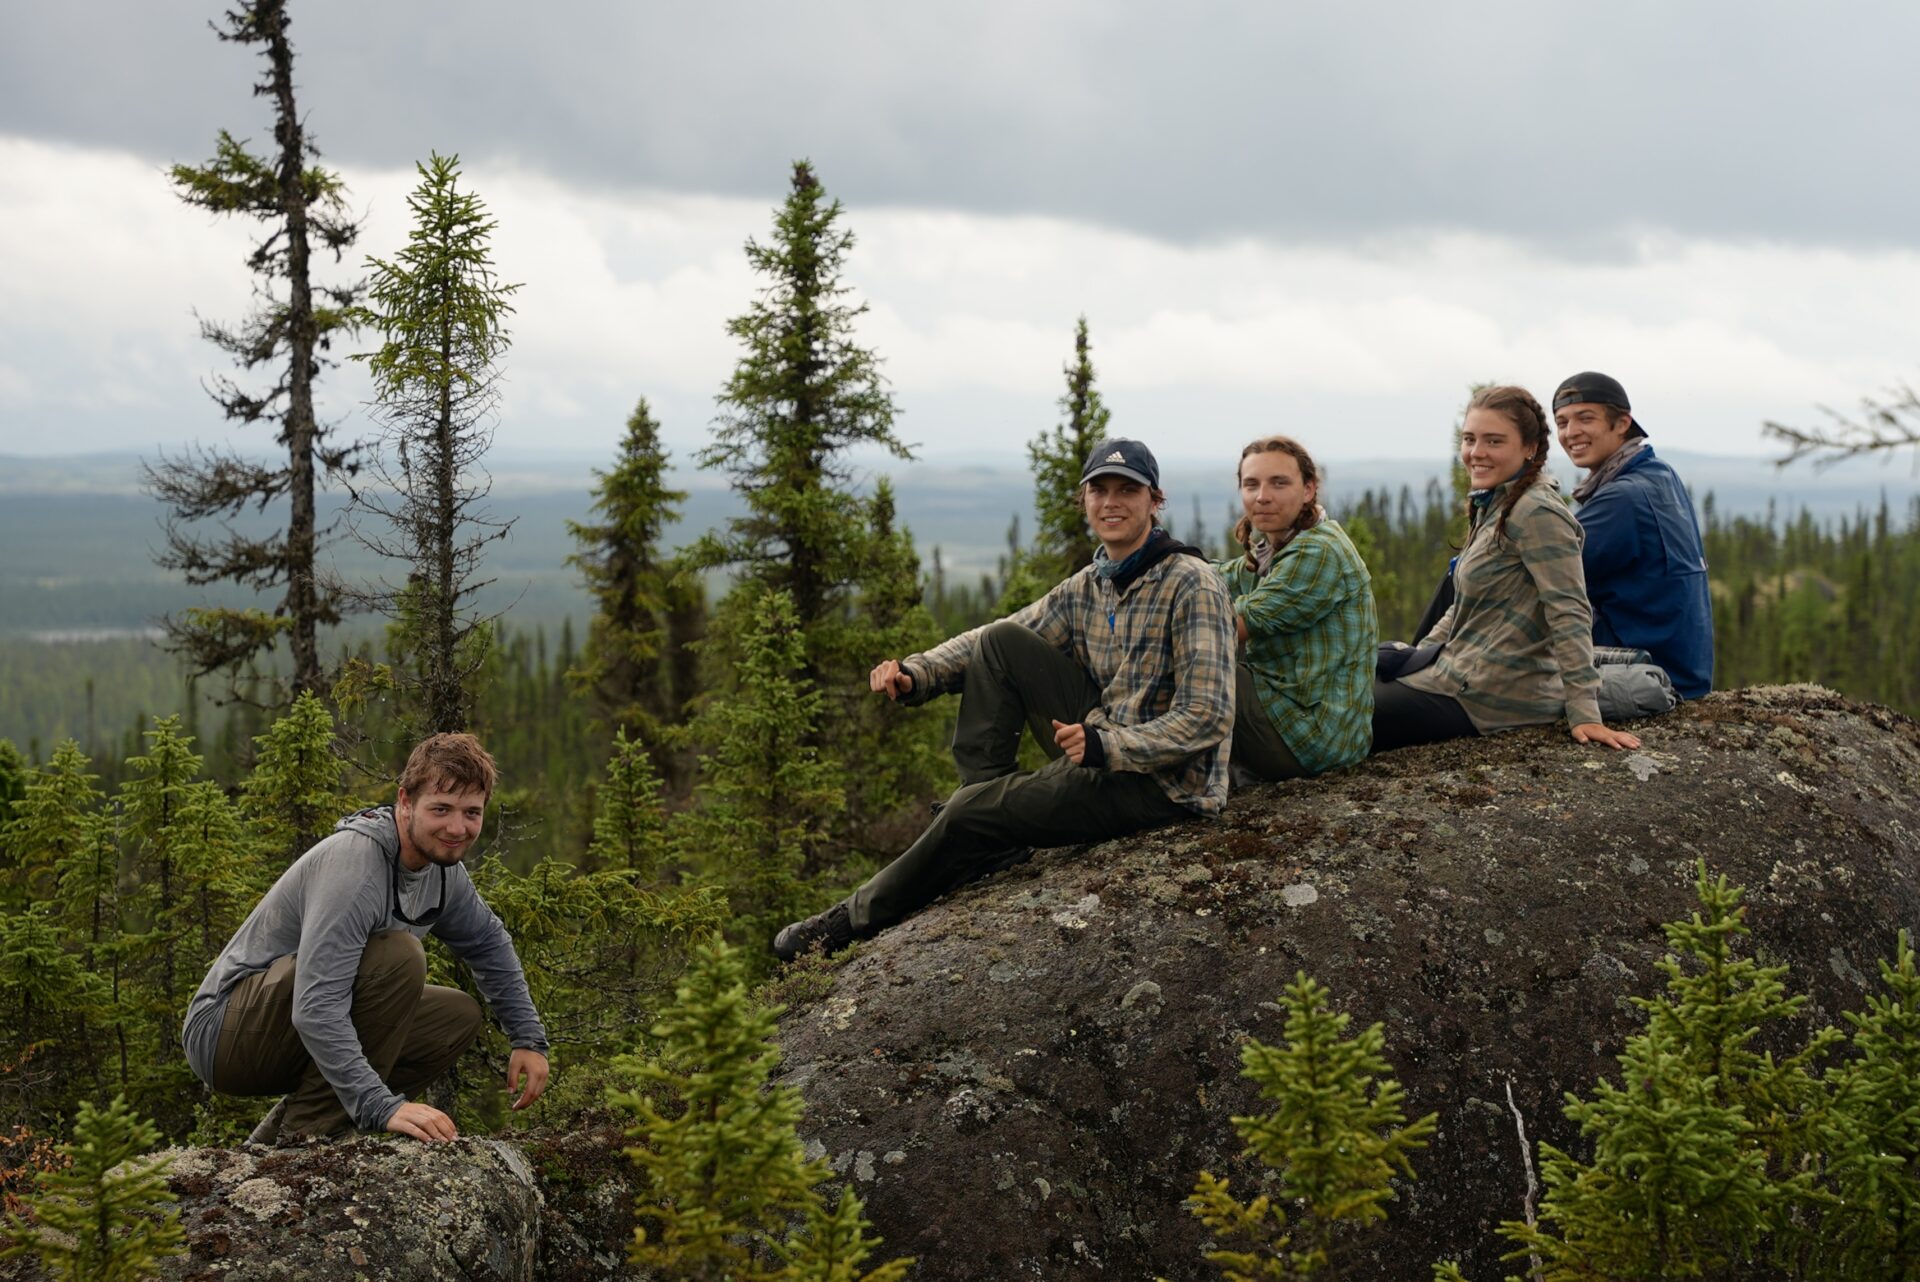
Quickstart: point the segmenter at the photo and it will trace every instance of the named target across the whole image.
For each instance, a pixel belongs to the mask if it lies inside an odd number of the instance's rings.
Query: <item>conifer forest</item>
[[[1092,442],[1133,428],[1101,399],[1098,316],[1060,318],[1058,415],[1031,426],[1029,528],[1014,528],[994,569],[950,574],[890,488],[853,459],[913,459],[883,361],[858,328],[867,304],[848,280],[860,219],[809,161],[794,161],[766,225],[744,248],[753,283],[727,328],[737,351],[700,451],[673,458],[644,385],[565,535],[590,615],[529,617],[482,603],[513,508],[489,495],[489,462],[522,282],[501,279],[489,248],[497,217],[461,167],[458,138],[419,160],[404,244],[366,245],[347,191],[307,136],[283,0],[240,0],[214,31],[250,55],[276,128],[254,143],[220,132],[209,159],[159,176],[191,207],[255,228],[253,314],[203,322],[212,406],[247,444],[153,455],[143,479],[166,523],[160,565],[218,602],[170,613],[159,637],[0,645],[0,1184],[15,1244],[92,1278],[115,1253],[150,1260],[176,1248],[152,1172],[122,1189],[116,1162],[165,1145],[236,1145],[268,1103],[211,1094],[188,1069],[179,1038],[185,1005],[215,956],[274,879],[348,812],[387,803],[409,746],[432,732],[475,732],[501,768],[472,876],[511,934],[551,1040],[555,1085],[528,1116],[507,1112],[505,1036],[491,1026],[441,1091],[467,1132],[503,1134],[618,1111],[654,1193],[633,1259],[672,1277],[911,1277],[793,1140],[798,1100],[769,1090],[753,1054],[695,1073],[701,1028],[764,1050],[781,998],[818,969],[776,974],[767,941],[782,924],[831,904],[904,847],[955,783],[943,705],[908,711],[868,692],[867,670],[1009,613],[1089,561],[1094,547],[1073,490]],[[1792,1197],[1840,1222],[1865,1200],[1895,1213],[1846,1221],[1920,1274],[1920,1140],[1912,1091],[1920,1055],[1920,984],[1905,946],[1885,970],[1891,996],[1853,1024],[1852,1077],[1816,1083],[1801,1058],[1763,1064],[1738,1037],[1737,1095],[1701,1125],[1776,1107],[1791,1131],[1718,1194],[1688,1184],[1690,1244],[1660,1264],[1628,1261],[1621,1228],[1648,1214],[1626,1182],[1599,1189],[1614,1094],[1579,1105],[1600,1139],[1593,1153],[1545,1157],[1557,1218],[1504,1230],[1545,1278],[1658,1276],[1674,1260],[1725,1277],[1741,1242],[1782,1239]],[[1711,577],[1717,688],[1806,681],[1920,717],[1920,499],[1821,519],[1803,510],[1729,515],[1696,493]],[[1433,1119],[1406,1119],[1376,1036],[1350,1040],[1338,1000],[1305,976],[1285,995],[1289,1045],[1247,1047],[1248,1072],[1277,1101],[1272,1119],[1236,1119],[1297,1215],[1289,1233],[1200,1171],[1193,1206],[1224,1245],[1210,1258],[1226,1277],[1309,1277],[1326,1263],[1319,1241],[1384,1214],[1389,1179],[1412,1174]],[[1382,637],[1409,640],[1461,536],[1464,482],[1322,494],[1371,570]],[[1750,1031],[1792,1007],[1775,971],[1730,959],[1740,894],[1701,869],[1702,916],[1668,930],[1680,955],[1635,1056],[1681,1077],[1702,1002]],[[756,1213],[702,1239],[693,1228],[706,1137],[689,1132],[700,1090],[757,1138],[723,1179],[779,1178],[779,1190],[707,1189]],[[314,386],[347,361],[363,367],[374,389],[370,433],[357,439],[314,410]],[[724,479],[738,512],[711,530],[685,530],[676,468]],[[1737,1276],[1867,1278],[1869,1254],[1810,1240],[1797,1265]],[[1353,1166],[1325,1165],[1282,1122],[1318,1109],[1327,1130],[1361,1137]],[[1196,509],[1172,530],[1222,559],[1242,551]],[[87,1210],[111,1196],[128,1226],[86,1257]],[[474,989],[471,975],[429,945],[433,982]],[[249,509],[273,513],[272,535],[237,535],[229,520]],[[316,494],[350,495],[348,521],[316,522]],[[1301,1084],[1318,1074],[1356,1087],[1350,1108]],[[331,570],[330,541],[345,538],[368,573]],[[1808,1102],[1829,1088],[1854,1110]],[[1689,977],[1726,977],[1713,995]]]

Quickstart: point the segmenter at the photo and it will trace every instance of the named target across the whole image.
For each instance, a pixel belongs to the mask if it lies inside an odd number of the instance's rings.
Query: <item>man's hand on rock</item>
[[[897,700],[911,693],[914,684],[912,676],[903,669],[899,661],[888,659],[875,666],[870,673],[870,687],[873,692],[885,694],[890,700]]]
[[[385,1130],[431,1143],[451,1141],[457,1137],[457,1129],[449,1116],[437,1108],[415,1101],[402,1102],[385,1124]]]
[[[516,1111],[531,1105],[542,1095],[548,1083],[550,1070],[547,1058],[537,1050],[518,1048],[511,1052],[507,1073],[507,1088],[510,1093],[517,1089],[520,1093],[510,1107]]]

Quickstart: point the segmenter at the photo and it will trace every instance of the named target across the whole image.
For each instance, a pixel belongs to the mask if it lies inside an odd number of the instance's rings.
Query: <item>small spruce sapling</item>
[[[31,1202],[33,1220],[14,1224],[14,1244],[3,1253],[7,1256],[38,1255],[44,1267],[60,1282],[144,1282],[162,1260],[180,1252],[182,1234],[163,1173],[170,1159],[141,1157],[159,1144],[159,1134],[153,1124],[134,1115],[121,1096],[103,1110],[85,1102],[80,1106],[72,1140],[58,1149],[71,1163],[66,1169],[43,1171],[37,1181],[40,1192]]]
[[[1848,1012],[1853,1056],[1826,1073],[1825,1081],[1833,1096],[1822,1133],[1836,1202],[1825,1214],[1816,1261],[1832,1269],[1826,1276],[1909,1282],[1920,1278],[1920,977],[1909,935],[1903,929],[1898,936],[1894,961],[1879,964],[1885,993],[1869,997],[1865,1012]]]
[[[1215,1249],[1205,1256],[1229,1282],[1278,1282],[1330,1272],[1341,1231],[1385,1220],[1393,1175],[1413,1177],[1409,1153],[1423,1146],[1437,1123],[1433,1113],[1407,1124],[1402,1107],[1403,1092],[1383,1056],[1384,1034],[1377,1023],[1352,1038],[1345,1036],[1351,1016],[1330,1010],[1328,990],[1301,972],[1281,999],[1286,1012],[1285,1045],[1276,1047],[1251,1039],[1242,1049],[1243,1076],[1259,1084],[1261,1097],[1275,1105],[1270,1113],[1232,1118],[1248,1152],[1275,1171],[1275,1189],[1243,1203],[1231,1195],[1228,1181],[1204,1171],[1187,1206],[1219,1240],[1245,1243],[1246,1250]]]
[[[241,804],[243,813],[276,864],[288,864],[330,831],[336,819],[348,807],[342,788],[344,762],[335,748],[335,723],[323,702],[312,692],[303,692],[286,713],[275,720],[266,733],[255,738],[256,764],[243,785]]]
[[[895,1260],[862,1274],[861,1267],[875,1245],[860,1201],[848,1187],[830,1212],[817,1186],[831,1176],[825,1162],[805,1160],[796,1130],[803,1106],[797,1089],[767,1084],[781,1053],[772,1040],[778,1009],[759,1006],[750,996],[742,956],[716,936],[699,947],[670,1007],[652,1032],[662,1042],[658,1059],[624,1058],[619,1065],[636,1080],[636,1090],[614,1093],[614,1102],[634,1115],[628,1133],[637,1143],[626,1151],[640,1169],[642,1191],[636,1197],[637,1226],[629,1254],[633,1262],[662,1276],[698,1282],[897,1282],[912,1261]],[[795,1216],[806,1223],[799,1235],[786,1234]]]
[[[1623,1282],[1721,1274],[1757,1262],[1770,1242],[1779,1250],[1812,1218],[1808,1208],[1817,1200],[1818,1158],[1807,1133],[1823,1110],[1808,1066],[1841,1036],[1830,1028],[1814,1034],[1800,1051],[1782,1060],[1752,1046],[1766,1027],[1797,1014],[1806,999],[1786,994],[1783,966],[1765,966],[1736,954],[1735,942],[1748,933],[1739,889],[1709,875],[1702,861],[1695,882],[1701,910],[1664,928],[1674,952],[1659,965],[1669,979],[1663,996],[1634,1001],[1647,1015],[1647,1031],[1630,1039],[1620,1058],[1621,1084],[1601,1080],[1588,1100],[1569,1096],[1565,1114],[1593,1144],[1592,1159],[1582,1162],[1546,1143],[1540,1146],[1545,1194],[1536,1226],[1505,1222],[1499,1232],[1519,1245],[1507,1259],[1538,1255],[1540,1282],[1563,1282],[1600,1277]]]

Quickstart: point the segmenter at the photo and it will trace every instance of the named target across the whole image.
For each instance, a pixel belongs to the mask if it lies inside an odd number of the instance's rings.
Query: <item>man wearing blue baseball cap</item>
[[[961,782],[917,841],[844,901],[779,931],[772,948],[783,961],[815,948],[832,952],[900,921],[952,889],[1026,857],[1033,848],[1083,844],[1222,810],[1227,796],[1229,744],[1234,714],[1234,616],[1224,586],[1200,550],[1174,541],[1155,519],[1165,500],[1152,451],[1139,441],[1116,437],[1096,444],[1085,464],[1078,494],[1098,544],[1093,561],[1029,607],[921,653],[879,663],[870,674],[871,690],[911,706],[948,692],[962,695],[953,745]],[[1022,727],[1029,727],[1052,760],[1038,771],[1019,770],[1016,755]]]
[[[1656,457],[1619,381],[1591,370],[1568,377],[1554,393],[1553,412],[1560,444],[1587,475],[1572,492],[1584,537],[1582,561],[1593,618],[1593,639],[1602,677],[1601,712],[1609,722],[1661,710],[1672,703],[1638,687],[1629,665],[1608,664],[1606,650],[1643,651],[1683,698],[1698,698],[1711,690],[1714,655],[1712,611],[1703,546],[1692,504],[1673,468]]]

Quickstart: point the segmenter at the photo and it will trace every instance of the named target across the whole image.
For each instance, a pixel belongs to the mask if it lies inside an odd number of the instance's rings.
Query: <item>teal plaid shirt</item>
[[[1261,579],[1238,558],[1215,564],[1248,631],[1245,654],[1262,706],[1274,727],[1302,767],[1314,773],[1362,760],[1370,751],[1374,672],[1378,643],[1378,627],[1369,571],[1339,522],[1327,519],[1289,540]]]
[[[1090,565],[1058,584],[1042,599],[1009,616],[1073,658],[1101,688],[1100,704],[1084,720],[1100,737],[1107,770],[1150,774],[1172,801],[1202,815],[1219,813],[1228,796],[1228,762],[1234,713],[1233,624],[1226,592],[1206,561],[1182,552],[1164,557],[1120,593]],[[908,704],[959,690],[980,629],[975,629],[901,662],[915,682]]]

